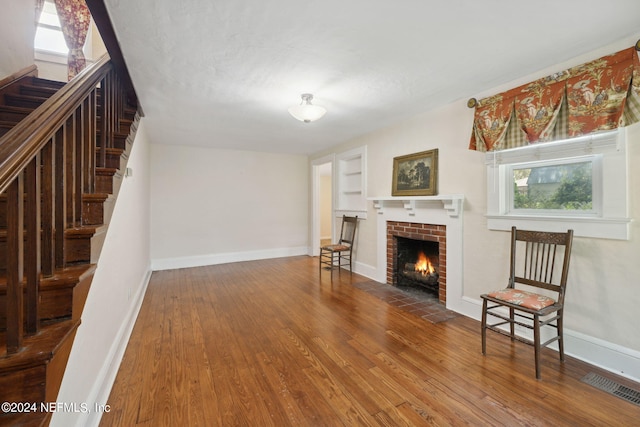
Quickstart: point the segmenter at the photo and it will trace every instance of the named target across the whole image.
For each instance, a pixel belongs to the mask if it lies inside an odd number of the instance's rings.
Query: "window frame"
[[[599,132],[591,135],[558,141],[537,144],[495,152],[486,152],[485,161],[487,172],[487,227],[493,230],[509,230],[514,225],[519,228],[546,231],[565,231],[572,228],[577,236],[629,240],[630,236],[629,229],[631,220],[628,215],[628,163],[626,143],[626,129],[620,128],[614,131]],[[513,209],[513,189],[512,170],[523,165],[551,165],[578,162],[587,158],[593,162],[592,174],[593,208],[590,212],[530,209],[526,210]]]

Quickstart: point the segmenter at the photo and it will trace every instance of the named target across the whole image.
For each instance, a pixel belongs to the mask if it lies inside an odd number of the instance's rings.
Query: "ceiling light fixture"
[[[298,120],[308,123],[317,120],[321,118],[325,115],[326,111],[324,107],[316,105],[312,105],[311,102],[314,95],[306,93],[301,95],[302,100],[300,104],[295,106],[290,107],[288,110],[291,115]]]

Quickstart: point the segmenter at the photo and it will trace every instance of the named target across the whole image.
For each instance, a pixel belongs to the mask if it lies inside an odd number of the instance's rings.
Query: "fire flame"
[[[421,251],[418,255],[418,259],[415,265],[415,271],[420,273],[424,276],[435,273],[435,269],[426,255]]]

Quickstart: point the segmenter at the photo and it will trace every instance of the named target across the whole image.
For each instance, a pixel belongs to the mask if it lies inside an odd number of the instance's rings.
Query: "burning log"
[[[418,264],[410,263],[406,263],[404,269],[400,273],[405,277],[417,282],[427,285],[433,286],[438,284],[438,280],[439,276],[435,269],[425,270],[421,270]]]

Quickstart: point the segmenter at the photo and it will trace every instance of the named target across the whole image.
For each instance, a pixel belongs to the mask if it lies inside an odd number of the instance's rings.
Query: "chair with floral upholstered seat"
[[[507,288],[494,291],[481,295],[483,302],[481,326],[482,334],[482,354],[486,356],[486,330],[489,329],[508,336],[513,340],[518,340],[534,346],[534,351],[536,378],[540,380],[540,349],[557,340],[560,360],[564,362],[563,321],[564,302],[573,235],[573,230],[569,230],[565,233],[559,232],[546,232],[519,230],[512,226],[511,235],[511,253],[509,282]],[[533,339],[515,334],[515,324],[533,331]],[[541,328],[555,330],[553,337],[541,344]],[[487,323],[488,316],[499,320],[492,324]],[[508,330],[499,326],[509,325]]]
[[[340,237],[337,243],[322,246],[320,250],[320,258],[319,267],[321,273],[323,265],[328,269],[332,270],[337,267],[340,272],[343,265],[348,265],[351,273],[352,271],[352,262],[353,248],[357,226],[358,216],[352,217],[344,215],[341,227]]]

